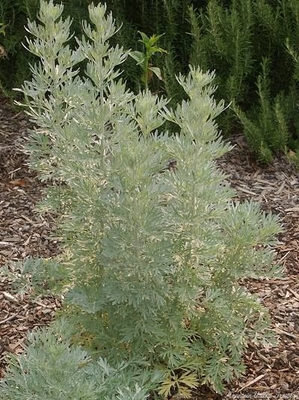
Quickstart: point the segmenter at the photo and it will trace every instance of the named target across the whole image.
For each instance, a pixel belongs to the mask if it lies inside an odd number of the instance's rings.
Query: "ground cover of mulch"
[[[193,399],[247,399],[251,398],[274,399],[299,399],[299,235],[299,170],[292,166],[284,156],[279,157],[268,166],[263,168],[255,162],[242,135],[234,137],[234,149],[220,160],[219,164],[227,174],[227,179],[236,190],[238,199],[252,199],[260,202],[263,209],[278,214],[285,231],[279,236],[280,242],[276,249],[277,259],[284,267],[285,272],[283,278],[263,280],[249,280],[244,283],[250,291],[257,294],[265,306],[269,309],[272,319],[272,329],[277,334],[278,342],[276,346],[267,349],[250,345],[244,357],[247,370],[243,377],[229,385],[225,395],[219,397],[203,387],[195,393]],[[41,216],[33,209],[42,196],[44,185],[40,183],[34,174],[28,171],[22,147],[26,139],[29,123],[27,117],[21,112],[13,111],[7,101],[0,99],[0,378],[4,375],[7,357],[11,353],[21,353],[24,348],[27,332],[46,325],[52,321],[61,304],[60,300],[50,295],[46,295],[35,300],[27,293],[17,293],[5,275],[1,271],[1,266],[10,265],[13,271],[12,263],[31,257],[51,257],[59,252],[59,238],[55,237],[55,221],[51,215]]]

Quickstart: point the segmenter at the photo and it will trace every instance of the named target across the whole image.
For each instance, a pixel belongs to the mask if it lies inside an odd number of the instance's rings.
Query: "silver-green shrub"
[[[140,374],[140,370],[132,363],[123,362],[113,367],[107,363],[106,359],[98,358],[95,362],[82,347],[73,346],[69,339],[60,340],[68,330],[68,324],[62,320],[47,329],[45,328],[29,335],[29,343],[26,354],[11,357],[8,371],[0,387],[0,399],[30,400],[144,400],[153,384],[149,385],[148,378],[155,382],[155,376]]]
[[[217,167],[215,160],[230,149],[220,138],[215,119],[224,109],[224,103],[214,101],[213,73],[203,73],[200,69],[190,67],[189,75],[176,77],[189,98],[174,109],[169,108],[166,100],[146,91],[134,94],[128,90],[121,78],[121,66],[129,53],[118,46],[112,47],[108,40],[117,32],[112,16],[106,14],[105,5],[89,6],[91,24],[83,22],[84,34],[74,50],[68,46],[71,20],[61,20],[62,6],[42,1],[39,17],[40,23],[28,22],[28,32],[35,37],[28,40],[28,49],[41,59],[32,69],[33,78],[22,87],[28,114],[38,126],[31,136],[28,148],[31,168],[37,170],[42,180],[51,180],[53,184],[42,207],[56,212],[63,252],[57,260],[65,283],[66,299],[65,314],[73,328],[72,343],[82,347],[95,362],[99,356],[112,365],[136,359],[141,371],[158,371],[162,376],[159,392],[165,396],[176,390],[186,396],[195,385],[208,384],[218,392],[224,391],[224,383],[244,371],[241,356],[249,340],[266,342],[268,314],[257,300],[238,284],[239,280],[246,277],[274,276],[277,271],[272,267],[273,253],[269,248],[280,229],[275,217],[261,212],[257,204],[232,202],[234,191],[224,182],[225,176]],[[46,260],[38,265],[51,275],[50,263]],[[166,120],[175,126],[174,133],[163,129]],[[26,380],[33,377],[29,365],[26,369]],[[78,76],[79,69],[85,69],[85,77]],[[7,399],[15,400],[21,397],[13,395]],[[48,386],[45,379],[40,385]]]

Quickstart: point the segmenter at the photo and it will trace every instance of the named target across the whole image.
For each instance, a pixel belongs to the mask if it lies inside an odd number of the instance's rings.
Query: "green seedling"
[[[130,55],[137,63],[142,69],[141,81],[146,89],[148,89],[148,85],[154,74],[158,79],[162,80],[162,76],[160,68],[153,66],[150,61],[153,55],[157,53],[167,53],[167,51],[162,48],[157,46],[157,41],[164,35],[153,35],[150,37],[143,32],[139,32],[142,38],[138,41],[143,44],[143,52],[139,51],[133,51],[129,53]]]

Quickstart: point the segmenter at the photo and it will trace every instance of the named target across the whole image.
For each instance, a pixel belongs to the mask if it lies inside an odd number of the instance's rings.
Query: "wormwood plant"
[[[11,357],[10,368],[6,376],[6,382],[0,386],[1,399],[30,400],[37,399],[54,400],[144,400],[151,387],[141,375],[139,370],[131,364],[123,362],[113,367],[107,363],[107,359],[98,358],[94,363],[88,354],[83,348],[73,346],[71,341],[65,338],[65,334],[68,329],[67,322],[61,320],[47,329],[43,329],[29,335],[28,340],[30,344],[26,353],[17,357]],[[142,382],[143,388],[138,384]],[[65,339],[61,340],[62,335]]]
[[[28,113],[37,126],[31,135],[28,149],[31,169],[37,170],[42,180],[52,180],[53,186],[40,208],[57,212],[63,252],[56,260],[32,261],[32,272],[38,265],[45,277],[60,273],[65,299],[65,309],[61,312],[68,320],[67,327],[51,334],[44,330],[27,348],[27,357],[13,361],[0,389],[8,400],[32,398],[45,399],[41,393],[53,393],[51,388],[58,387],[54,398],[68,399],[68,386],[76,387],[68,377],[62,387],[60,373],[53,374],[52,366],[63,357],[66,372],[68,363],[72,363],[80,383],[86,375],[85,362],[93,369],[85,383],[84,394],[73,398],[93,399],[103,361],[115,372],[125,363],[124,376],[117,385],[102,388],[104,395],[96,398],[125,398],[126,386],[132,391],[128,399],[139,399],[151,390],[163,398],[177,392],[185,397],[190,397],[192,389],[206,383],[218,392],[223,392],[225,383],[245,371],[240,358],[249,341],[268,342],[268,314],[255,298],[239,285],[238,280],[247,277],[274,276],[278,269],[270,267],[274,257],[269,247],[280,230],[276,217],[261,212],[253,202],[235,203],[231,200],[234,192],[224,181],[225,175],[215,166],[215,160],[231,148],[221,141],[215,119],[224,110],[224,103],[214,101],[214,74],[190,67],[189,74],[176,77],[189,98],[174,109],[168,107],[167,100],[145,90],[135,94],[128,90],[122,80],[120,67],[129,54],[119,46],[110,46],[109,40],[117,30],[112,17],[101,4],[89,7],[90,22],[82,22],[84,34],[74,49],[69,46],[71,20],[61,18],[63,6],[42,1],[39,16],[40,24],[30,21],[27,28],[34,39],[28,39],[28,49],[41,59],[32,69],[33,79],[24,83],[22,88]],[[49,363],[45,373],[35,372],[40,359]],[[163,131],[163,123],[170,121],[179,133]],[[86,65],[85,75],[79,74],[81,65]]]

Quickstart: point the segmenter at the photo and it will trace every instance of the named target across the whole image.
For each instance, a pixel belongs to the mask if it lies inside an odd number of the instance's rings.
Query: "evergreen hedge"
[[[198,13],[191,9],[190,16],[194,40],[191,58],[191,64],[200,65],[203,69],[215,68],[219,87],[219,95],[228,102],[232,102],[232,107],[225,115],[221,122],[224,132],[229,133],[239,129],[245,134],[252,149],[260,160],[264,162],[270,161],[273,155],[291,148],[296,149],[298,145],[299,133],[299,109],[298,70],[290,53],[290,49],[298,53],[299,45],[299,4],[297,0],[284,0],[277,2],[266,0],[232,0],[225,6],[221,0],[209,0],[207,8]]]

